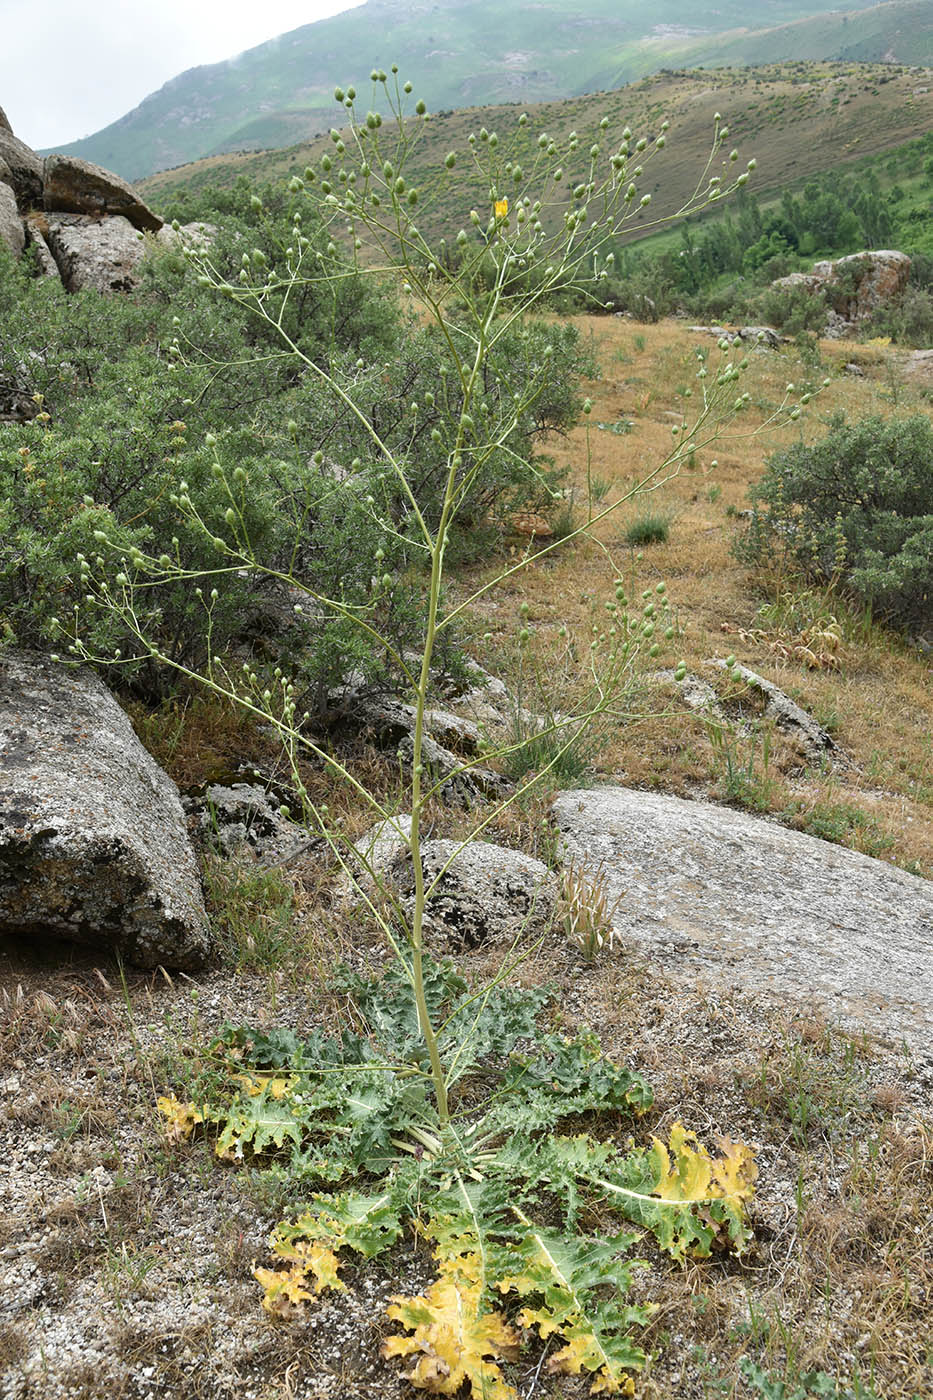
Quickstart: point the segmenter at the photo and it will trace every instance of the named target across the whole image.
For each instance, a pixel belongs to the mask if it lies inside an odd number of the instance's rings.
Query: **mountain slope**
[[[433,111],[519,100],[523,105],[616,86],[665,67],[836,56],[843,47],[860,57],[880,59],[893,52],[900,61],[933,62],[929,0],[900,0],[842,16],[833,12],[835,0],[758,0],[750,23],[748,0],[721,0],[716,9],[699,12],[685,0],[519,0],[506,6],[486,0],[447,0],[443,3],[369,0],[356,10],[296,29],[224,63],[200,67],[179,75],[121,119],[96,134],[61,148],[133,179],[214,153],[280,147],[308,138],[339,121],[341,110],[332,99],[335,82],[366,88],[370,69],[397,63]]]
[[[665,149],[642,187],[652,194],[651,221],[670,214],[686,200],[708,155],[715,113],[720,110],[744,162],[753,155],[759,164],[751,187],[759,194],[778,192],[820,172],[895,148],[933,130],[933,71],[876,65],[798,63],[781,66],[656,74],[621,90],[527,106],[528,127],[517,127],[520,108],[512,104],[437,114],[421,126],[408,168],[411,182],[433,191],[420,205],[419,226],[430,235],[451,236],[468,219],[470,207],[484,205],[489,192],[478,187],[468,158],[446,172],[443,165],[448,150],[466,154],[468,134],[484,126],[497,133],[513,159],[528,163],[531,145],[542,128],[558,139],[576,129],[583,152],[604,114],[614,132],[628,123],[637,134],[652,135],[665,117],[671,124]],[[241,175],[256,185],[285,180],[315,163],[333,146],[328,138],[278,151],[221,155],[147,178],[139,186],[150,204],[159,209],[187,191],[195,193],[206,185],[229,186]],[[584,172],[567,168],[564,200]],[[558,219],[564,206],[559,197],[551,206],[551,218]],[[637,227],[644,234],[650,214]]]

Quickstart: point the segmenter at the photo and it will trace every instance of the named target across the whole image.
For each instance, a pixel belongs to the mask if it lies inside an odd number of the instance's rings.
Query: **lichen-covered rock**
[[[809,714],[777,686],[749,668],[737,663],[730,666],[725,659],[717,658],[711,663],[719,668],[737,673],[747,686],[761,694],[765,704],[765,715],[773,721],[775,725],[795,740],[809,762],[817,763],[822,759],[838,755],[837,746],[828,732]]]
[[[814,294],[824,293],[830,307],[830,333],[843,334],[856,322],[869,316],[901,295],[907,286],[911,267],[911,257],[897,250],[872,250],[849,255],[840,259],[817,262],[810,273],[793,273],[774,282],[772,287],[787,289],[801,288]]]
[[[17,257],[21,256],[25,243],[25,235],[18,209],[15,195],[11,186],[0,179],[0,244],[4,245]]]
[[[133,187],[117,175],[91,163],[70,155],[54,154],[46,157],[44,164],[43,197],[45,210],[79,214],[123,216],[138,230],[156,232],[164,222],[146,206]]]
[[[138,269],[145,252],[145,243],[138,231],[123,217],[117,216],[101,219],[79,214],[50,214],[48,218],[48,245],[54,257],[66,290],[74,292],[90,288],[102,293],[131,291],[138,283]]]
[[[174,249],[182,249],[189,248],[198,253],[206,252],[217,239],[219,231],[215,224],[201,221],[195,221],[177,227],[165,223],[156,234],[157,242],[164,247]]]
[[[460,850],[455,840],[431,840],[422,846],[422,861],[428,885],[438,882],[426,905],[424,927],[429,938],[442,939],[445,946],[455,950],[474,949],[500,939],[513,939],[520,933],[535,934],[548,926],[553,919],[558,888],[556,879],[543,863],[518,851],[481,841],[473,841]],[[410,852],[402,846],[384,867],[387,881],[409,919],[414,905],[414,875]]]
[[[186,804],[197,812],[197,822],[203,842],[229,858],[235,858],[246,852],[257,858],[275,863],[285,862],[294,851],[308,843],[306,830],[282,815],[275,797],[259,784],[239,782],[230,785],[216,784],[209,786],[200,800]]]
[[[44,214],[35,212],[26,216],[23,222],[27,242],[30,248],[34,250],[34,255],[40,274],[45,277],[53,277],[59,281],[60,277],[59,270],[46,240],[48,232],[48,220]]]
[[[666,973],[690,983],[745,987],[802,1010],[812,1005],[854,1029],[880,1033],[930,1060],[933,1030],[933,884],[880,861],[770,822],[727,808],[643,791],[613,787],[560,793],[553,809],[568,855],[602,868],[609,900],[622,896],[614,918],[617,951],[628,942],[664,965]]]
[[[25,653],[5,654],[0,660],[0,931],[41,938],[52,937],[117,953],[134,965],[192,969],[205,963],[211,952],[197,869],[176,787],[139,744],[127,718],[105,686],[91,672],[70,670],[45,658]]]

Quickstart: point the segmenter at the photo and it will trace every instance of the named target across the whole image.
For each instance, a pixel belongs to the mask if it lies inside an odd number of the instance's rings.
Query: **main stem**
[[[477,376],[485,358],[490,311],[481,326],[472,369],[463,378],[463,403],[456,441],[452,452],[441,513],[433,542],[426,628],[416,698],[416,713],[412,767],[412,811],[410,841],[415,890],[411,925],[412,981],[420,1028],[428,1052],[440,1126],[445,1128],[449,1122],[447,1086],[438,1046],[425,995],[423,965],[423,930],[426,899],[426,884],[421,852],[422,780],[422,760],[426,706],[434,647],[438,630],[438,617],[448,528],[455,512],[457,476],[464,436],[463,415],[468,413]]]

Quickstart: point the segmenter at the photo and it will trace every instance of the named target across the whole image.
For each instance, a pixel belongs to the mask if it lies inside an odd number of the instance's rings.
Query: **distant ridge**
[[[366,104],[371,106],[369,72],[396,61],[432,111],[508,102],[528,104],[613,88],[664,68],[835,58],[924,65],[933,63],[933,4],[928,0],[900,0],[842,13],[828,0],[721,0],[715,10],[701,10],[684,0],[517,0],[507,5],[486,0],[449,0],[412,4],[407,0],[369,0],[359,8],[291,31],[224,62],[192,69],[175,77],[116,122],[86,138],[57,149],[92,161],[133,180],[216,153],[288,147],[340,123],[341,110],[332,97],[335,83],[354,83]]]
[[[664,153],[646,177],[645,190],[653,195],[649,210],[633,224],[631,237],[644,236],[647,224],[674,212],[690,194],[708,156],[716,111],[721,111],[743,162],[754,155],[758,165],[749,189],[762,196],[778,194],[828,170],[878,157],[933,131],[933,70],[878,65],[792,63],[762,67],[658,73],[621,89],[541,104],[504,104],[437,114],[420,127],[407,169],[412,182],[432,190],[420,203],[419,226],[434,237],[455,234],[489,190],[478,187],[470,160],[461,160],[439,183],[435,178],[449,151],[467,153],[469,135],[484,126],[496,132],[519,162],[527,161],[541,129],[562,140],[576,130],[586,151],[604,115],[613,132],[629,124],[636,133],[650,137],[665,117],[671,124]],[[149,177],[138,184],[148,201],[163,213],[172,201],[208,186],[230,187],[241,176],[253,185],[282,184],[333,149],[329,137],[277,150],[219,155]],[[550,219],[558,220],[583,169],[567,169],[564,189],[550,204]],[[525,128],[517,126],[522,111],[530,118]],[[512,143],[527,140],[528,151]]]

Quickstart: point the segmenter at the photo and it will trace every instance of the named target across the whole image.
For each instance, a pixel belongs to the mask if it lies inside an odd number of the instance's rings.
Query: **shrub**
[[[753,515],[747,531],[737,544],[739,556],[756,565],[787,563],[811,579],[840,583],[881,616],[903,625],[929,620],[933,588],[933,425],[925,415],[884,420],[874,415],[850,424],[841,413],[833,418],[828,435],[811,447],[800,443],[771,457],[762,480],[752,489]]]

